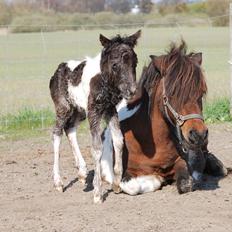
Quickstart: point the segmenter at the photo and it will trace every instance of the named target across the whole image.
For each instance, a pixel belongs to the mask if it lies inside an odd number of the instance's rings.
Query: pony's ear
[[[138,38],[141,36],[141,30],[138,31],[132,35],[128,37],[128,42],[130,46],[134,48],[134,47],[137,43]]]
[[[106,47],[110,44],[111,40],[107,38],[101,34],[100,33],[99,39],[103,47]]]
[[[200,52],[201,53],[196,53],[191,56],[191,58],[193,61],[194,62],[198,64],[199,65],[203,64],[202,63],[202,53]]]
[[[162,60],[162,56],[160,56],[150,55],[150,57],[152,61],[153,64],[158,71],[161,72]]]

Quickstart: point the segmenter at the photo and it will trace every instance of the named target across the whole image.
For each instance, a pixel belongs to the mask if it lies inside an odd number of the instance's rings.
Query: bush
[[[206,4],[206,8],[207,14],[211,17],[220,16],[224,15],[229,14],[229,6],[230,0],[220,0],[220,4],[218,0],[207,0]],[[216,26],[224,26],[228,25],[229,21],[229,17],[227,16],[223,17],[220,17],[213,19],[213,25]]]
[[[58,19],[57,17],[53,17],[40,14],[32,14],[34,15],[19,16],[13,19],[13,20],[10,26],[11,31],[16,33],[21,32],[40,32],[41,30],[44,31],[53,31],[58,29],[57,27],[58,23]]]
[[[190,13],[206,13],[206,3],[204,2],[198,2],[196,3],[188,4],[188,9]]]
[[[1,2],[0,3],[0,25],[7,25],[11,22],[12,18],[12,13],[10,9],[5,3]]]

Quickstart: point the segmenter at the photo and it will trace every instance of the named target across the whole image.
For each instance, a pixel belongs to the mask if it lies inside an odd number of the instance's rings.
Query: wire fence
[[[65,27],[71,29],[66,31],[59,30],[52,32],[48,32],[47,28],[54,25],[38,25],[42,28],[39,33],[11,33],[11,25],[0,25],[0,84],[1,88],[0,93],[0,131],[9,128],[15,128],[22,125],[29,128],[44,128],[53,121],[54,116],[52,112],[53,108],[49,93],[48,84],[51,77],[59,63],[71,59],[83,59],[86,55],[91,56],[95,56],[100,52],[101,48],[98,38],[99,34],[102,33],[109,37],[119,33],[124,35],[135,32],[138,28],[142,29],[142,37],[136,50],[139,59],[138,76],[141,71],[143,65],[149,63],[149,55],[154,54],[160,54],[165,51],[171,41],[178,41],[182,37],[185,39],[191,49],[197,51],[202,51],[204,55],[204,66],[208,76],[211,76],[208,81],[211,96],[227,95],[230,91],[225,89],[229,82],[229,66],[227,61],[229,60],[229,27],[222,28],[212,27],[214,20],[221,17],[228,17],[228,14],[214,17],[201,19],[201,27],[191,27],[193,22],[189,20],[174,22],[156,22],[121,24],[81,25],[65,25]],[[64,25],[55,25],[57,27],[62,29]],[[217,86],[220,77],[221,87]],[[25,27],[25,25],[17,25],[17,27]],[[71,28],[79,28],[75,31]]]

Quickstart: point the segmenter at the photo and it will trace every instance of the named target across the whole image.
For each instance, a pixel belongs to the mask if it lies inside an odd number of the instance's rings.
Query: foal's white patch
[[[100,73],[100,62],[101,54],[99,54],[94,58],[86,57],[86,64],[83,70],[83,74],[82,75],[80,84],[78,86],[74,86],[69,83],[68,88],[68,90],[70,97],[76,105],[81,107],[86,110],[87,110],[88,96],[89,96],[90,88],[89,83],[90,85],[90,81],[96,74]],[[67,63],[69,68],[73,71],[77,66],[77,65],[81,63],[80,61],[74,61],[72,60]]]
[[[67,65],[72,72],[81,62],[82,61],[70,60],[67,62]]]
[[[117,106],[117,108],[116,106],[119,118],[119,121],[122,121],[134,115],[140,107],[140,104],[133,108],[134,109],[129,110],[127,106],[127,102],[124,98]]]
[[[148,175],[150,176],[141,176],[133,178],[130,180],[126,182],[121,182],[120,185],[122,191],[130,195],[134,195],[146,193],[151,192],[158,190],[161,186],[162,183],[159,177],[152,175]]]
[[[102,178],[106,181],[111,184],[113,183],[114,176],[113,167],[113,144],[112,135],[108,126],[104,133],[104,138],[105,138],[103,142],[103,152],[101,162]],[[116,107],[119,115],[119,120],[122,121],[132,116],[140,107],[140,105],[137,106],[131,110],[128,110],[127,106],[127,102],[124,98]]]

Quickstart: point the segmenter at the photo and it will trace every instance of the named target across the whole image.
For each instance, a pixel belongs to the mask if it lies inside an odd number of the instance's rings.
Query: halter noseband
[[[163,79],[163,103],[166,117],[171,124],[172,125],[175,127],[176,127],[177,133],[177,137],[179,141],[179,143],[182,147],[183,152],[186,153],[187,151],[183,146],[183,140],[181,131],[181,127],[185,122],[186,121],[192,119],[199,119],[203,121],[204,121],[204,117],[202,115],[198,114],[192,114],[182,115],[176,112],[169,102],[169,100],[166,94],[165,84],[164,81],[164,76]],[[171,112],[176,121],[176,124],[174,124],[170,117],[168,113],[168,109]]]

